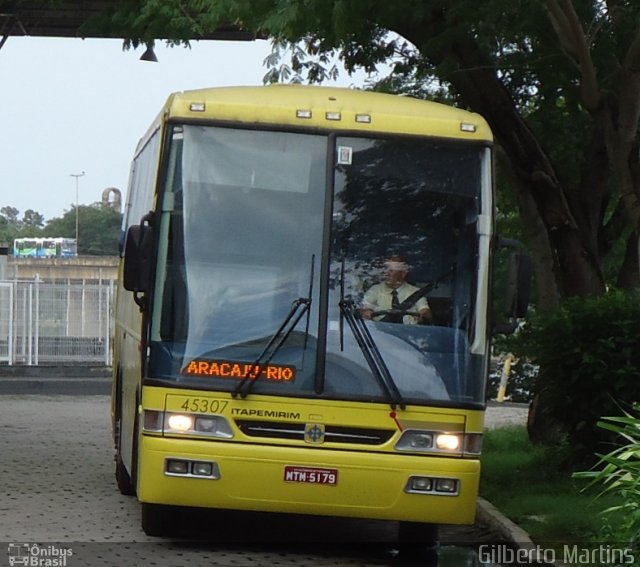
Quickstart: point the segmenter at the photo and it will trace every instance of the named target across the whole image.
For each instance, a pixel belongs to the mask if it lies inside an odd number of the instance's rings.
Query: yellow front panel
[[[431,408],[416,406],[394,412],[386,405],[323,400],[295,399],[259,396],[244,400],[236,399],[225,393],[153,388],[144,388],[143,407],[149,409],[224,415],[234,431],[233,439],[216,440],[147,435],[143,436],[140,448],[139,488],[138,497],[144,502],[202,507],[328,515],[441,523],[473,523],[480,470],[479,460],[470,458],[405,454],[393,449],[404,429],[432,428],[457,432],[482,430],[482,412],[449,408]],[[343,443],[307,444],[300,440],[247,437],[236,426],[236,419],[252,419],[296,423],[318,422],[328,425],[371,427],[394,430],[389,441],[372,447]],[[166,458],[216,462],[220,471],[220,480],[165,475]],[[414,476],[457,478],[460,484],[459,495],[405,493],[409,477]],[[286,466],[337,469],[338,480],[336,485],[285,482]]]

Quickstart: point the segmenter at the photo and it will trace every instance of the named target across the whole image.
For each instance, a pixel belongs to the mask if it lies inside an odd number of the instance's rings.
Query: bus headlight
[[[433,434],[426,432],[415,431],[411,433],[406,436],[405,442],[408,443],[411,448],[418,450],[427,450],[433,448]]]
[[[166,422],[170,431],[180,432],[182,433],[187,432],[192,429],[194,420],[191,416],[182,414],[170,414]]]
[[[218,422],[217,417],[199,417],[196,416],[194,428],[197,431],[204,433],[208,433],[213,432],[217,430]]]
[[[461,455],[465,446],[465,440],[466,436],[462,433],[457,433],[419,430],[405,430],[399,440],[395,445],[395,449],[399,451],[418,452],[441,454]],[[474,449],[478,446],[477,439],[476,442],[472,444]]]
[[[153,410],[145,410],[144,417],[144,431],[150,433],[177,434],[231,439],[234,435],[230,425],[225,417],[217,414],[196,414],[186,413],[164,412]]]
[[[457,451],[461,446],[461,441],[459,435],[453,434],[443,433],[445,434],[437,434],[435,438],[435,444],[438,449],[446,451]]]

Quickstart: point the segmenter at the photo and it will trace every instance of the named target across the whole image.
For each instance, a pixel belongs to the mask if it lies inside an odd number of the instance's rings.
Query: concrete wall
[[[72,280],[86,280],[105,281],[117,279],[119,258],[108,256],[80,256],[76,258],[16,258],[8,256],[4,277],[5,280],[34,280],[37,274],[41,281],[48,282],[58,282]]]

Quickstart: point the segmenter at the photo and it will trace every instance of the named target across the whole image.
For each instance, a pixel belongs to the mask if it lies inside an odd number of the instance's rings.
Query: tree
[[[19,219],[19,211],[17,208],[10,206],[5,206],[0,209],[0,215],[4,221],[5,224],[14,228],[17,230],[20,229],[21,225]]]
[[[122,219],[122,214],[111,207],[103,207],[100,202],[89,206],[78,206],[78,254],[83,255],[117,255]],[[60,217],[48,221],[44,230],[45,236],[75,238],[76,214],[75,205]]]
[[[31,209],[26,210],[20,220],[20,212],[17,208],[10,206],[5,206],[0,209],[0,242],[5,242],[10,245],[15,238],[23,237],[38,236],[41,234],[41,230],[44,223],[44,217],[39,213]]]
[[[118,250],[123,215],[111,207],[104,207],[100,202],[91,206],[80,208],[79,213],[79,234],[79,253],[91,255],[118,255]]]
[[[19,210],[12,207],[5,206],[0,209],[0,242],[5,242],[8,244],[12,244],[13,240],[19,229],[18,224],[18,218]]]
[[[94,24],[126,36],[128,45],[147,42],[161,36],[178,42],[201,36],[228,23],[275,39],[277,48],[291,47],[291,70],[315,82],[331,75],[330,58],[335,49],[348,69],[373,69],[381,62],[394,61],[394,72],[410,78],[418,85],[431,78],[436,78],[459,104],[483,115],[492,127],[504,158],[504,163],[534,255],[541,305],[554,306],[568,296],[602,295],[608,282],[628,288],[638,285],[637,239],[640,216],[640,170],[638,128],[640,113],[640,4],[629,0],[490,0],[482,3],[475,0],[406,0],[394,3],[387,0],[265,0],[258,2],[203,0],[127,0],[114,5]]]
[[[30,230],[36,229],[41,229],[44,225],[45,219],[43,215],[31,209],[29,209],[24,212],[22,222],[22,229]]]

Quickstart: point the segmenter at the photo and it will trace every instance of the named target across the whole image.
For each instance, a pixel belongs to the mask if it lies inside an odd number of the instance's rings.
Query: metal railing
[[[109,366],[111,362],[112,313],[114,293],[114,282],[110,280],[101,282],[73,281],[58,283],[42,282],[37,278],[32,281],[0,281],[0,364],[19,365],[95,364]]]

